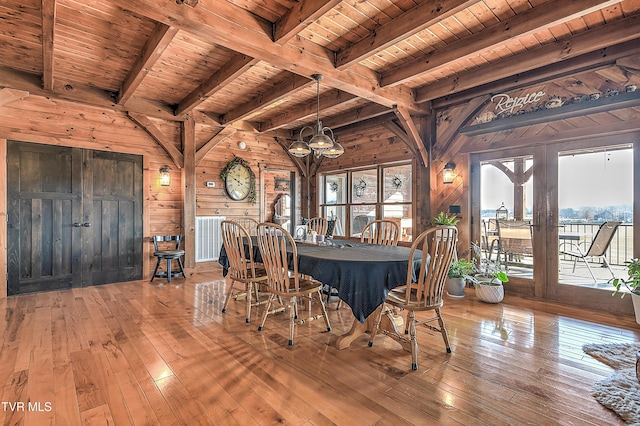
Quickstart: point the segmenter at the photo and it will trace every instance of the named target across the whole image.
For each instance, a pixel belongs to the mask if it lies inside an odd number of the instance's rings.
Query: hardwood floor
[[[163,280],[123,283],[13,297],[0,302],[4,312],[0,373],[3,407],[0,411],[3,424],[43,425],[110,424],[120,425],[271,424],[277,423],[317,425],[488,424],[583,425],[621,424],[616,415],[599,405],[590,394],[593,383],[610,375],[613,370],[581,352],[583,343],[640,341],[640,328],[631,317],[620,319],[601,314],[585,314],[579,310],[507,296],[503,303],[496,305],[480,303],[469,288],[464,299],[447,298],[443,313],[449,332],[453,353],[446,354],[440,334],[420,329],[419,371],[411,371],[411,355],[390,339],[380,335],[370,349],[365,335],[341,352],[333,346],[337,336],[349,330],[353,317],[347,306],[336,312],[334,299],[329,309],[333,332],[327,333],[321,320],[296,327],[295,347],[288,347],[288,314],[270,318],[261,333],[257,331],[259,307],[250,325],[245,323],[244,302],[231,302],[227,314],[221,314],[225,285],[219,270],[162,285]]]

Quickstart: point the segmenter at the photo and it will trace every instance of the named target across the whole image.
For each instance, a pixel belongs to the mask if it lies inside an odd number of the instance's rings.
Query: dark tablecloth
[[[406,284],[408,260],[410,249],[406,247],[392,247],[334,240],[330,245],[298,244],[298,269],[300,273],[308,275],[325,284],[337,289],[339,298],[350,306],[355,317],[362,323],[384,301],[390,289]],[[220,253],[219,262],[223,267],[225,276],[229,263],[223,246]],[[254,259],[259,262],[261,258],[256,242],[254,245]],[[414,271],[420,268],[420,253],[414,261]]]

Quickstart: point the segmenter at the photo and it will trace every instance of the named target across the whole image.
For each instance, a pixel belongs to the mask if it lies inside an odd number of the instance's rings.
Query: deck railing
[[[607,257],[611,265],[625,265],[633,256],[633,224],[622,223],[618,228],[615,234],[607,252]],[[588,249],[602,222],[585,223],[581,222],[580,223],[564,222],[560,224],[563,232],[577,233],[582,235],[580,242],[581,248],[585,251]]]

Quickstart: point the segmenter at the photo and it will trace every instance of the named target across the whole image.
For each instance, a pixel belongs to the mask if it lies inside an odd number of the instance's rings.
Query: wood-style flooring
[[[333,346],[337,336],[349,330],[353,316],[346,305],[337,312],[335,298],[329,308],[333,332],[327,333],[321,320],[297,327],[295,345],[288,348],[288,314],[269,318],[262,333],[257,331],[261,309],[254,307],[253,322],[245,324],[244,303],[232,301],[226,314],[221,313],[226,283],[217,268],[214,272],[171,281],[141,281],[13,297],[0,302],[4,312],[0,358],[0,381],[2,387],[2,424],[21,425],[195,425],[202,424],[225,425],[289,424],[298,425],[439,425],[589,425],[622,424],[617,416],[597,403],[590,394],[593,384],[611,374],[612,370],[582,352],[583,343],[640,341],[640,328],[633,318],[587,313],[571,308],[510,297],[497,306],[477,301],[471,288],[463,299],[447,298],[443,313],[451,339],[452,353],[446,354],[440,334],[420,329],[419,371],[412,371],[410,354],[389,338],[379,334],[373,347],[368,347],[366,335],[356,340],[349,349],[339,351]]]

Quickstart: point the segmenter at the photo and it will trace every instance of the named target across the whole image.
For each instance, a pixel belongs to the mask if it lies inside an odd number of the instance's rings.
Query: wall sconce
[[[449,162],[444,166],[443,175],[443,183],[446,184],[452,184],[455,177],[455,173],[454,171],[456,166],[455,163]]]
[[[160,171],[160,185],[163,186],[170,186],[171,180],[170,172],[170,168],[166,165],[165,165],[160,168],[159,173]]]

